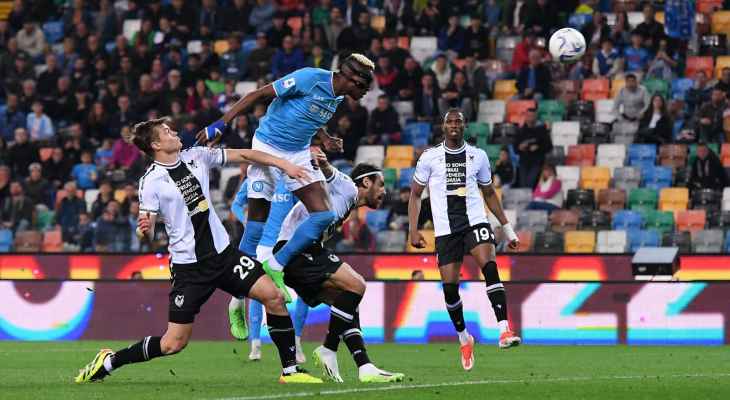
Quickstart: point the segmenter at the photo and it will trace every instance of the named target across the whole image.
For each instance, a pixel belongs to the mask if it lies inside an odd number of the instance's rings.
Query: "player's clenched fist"
[[[416,248],[424,248],[426,247],[426,243],[425,239],[421,233],[420,231],[415,231],[410,233],[410,241],[412,246]]]
[[[136,235],[137,234],[138,237],[142,237],[147,236],[151,228],[150,214],[149,212],[145,212],[138,215]]]

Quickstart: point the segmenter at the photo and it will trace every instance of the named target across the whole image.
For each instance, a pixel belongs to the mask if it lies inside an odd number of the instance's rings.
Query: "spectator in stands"
[[[453,79],[442,93],[439,103],[440,112],[443,116],[449,108],[458,108],[462,111],[465,121],[471,121],[474,114],[474,108],[478,101],[474,90],[469,85],[463,72],[457,70],[454,74]]]
[[[208,39],[213,39],[218,37],[218,33],[223,29],[224,18],[222,13],[218,8],[215,0],[202,0],[199,13],[198,24],[200,35],[200,37]]]
[[[7,93],[5,108],[0,113],[0,137],[6,141],[12,141],[14,138],[14,133],[17,128],[22,128],[26,126],[26,115],[21,112],[18,107],[18,96],[12,93]]]
[[[160,99],[159,92],[155,91],[153,87],[153,82],[151,76],[148,74],[142,74],[139,79],[139,87],[138,91],[135,95],[134,108],[136,114],[143,115],[150,110],[158,110],[160,107]]]
[[[247,64],[247,69],[250,79],[257,80],[265,77],[271,73],[271,61],[276,51],[276,50],[268,45],[268,38],[266,34],[262,32],[258,32],[256,36],[256,47],[251,52],[248,57]]]
[[[625,87],[621,88],[618,94],[614,100],[614,114],[619,115],[622,120],[629,121],[638,121],[641,116],[650,107],[650,95],[644,86],[639,85],[636,76],[632,72],[625,75]]]
[[[43,162],[43,171],[44,175],[49,181],[55,189],[61,188],[64,182],[68,179],[72,165],[64,156],[63,148],[59,147],[54,147],[51,154],[51,158]]]
[[[78,216],[78,224],[70,227],[69,228],[66,235],[63,240],[67,243],[78,247],[80,252],[93,252],[94,250],[93,246],[95,226],[93,224],[88,213],[81,211]]]
[[[19,82],[28,79],[34,79],[34,73],[29,58],[28,54],[18,48],[16,39],[14,37],[8,41],[7,47],[2,53],[0,60],[0,72],[3,78],[3,86],[7,92],[17,92],[19,89]]]
[[[272,71],[274,79],[277,79],[294,71],[303,67],[304,65],[304,55],[300,48],[295,47],[293,36],[288,35],[283,38],[282,44],[282,48],[276,51],[272,61]]]
[[[14,177],[18,178],[27,176],[28,172],[28,168],[31,163],[38,161],[38,150],[37,146],[29,141],[29,136],[27,130],[23,127],[15,129],[15,140],[8,149],[7,158],[7,162],[12,171]]]
[[[12,36],[12,31],[11,33],[10,28],[7,20],[0,20],[0,48],[4,48],[7,46],[7,42],[9,41]]]
[[[310,54],[307,58],[305,65],[309,67],[319,68],[326,69],[330,69],[332,64],[332,58],[329,53],[325,52],[321,45],[318,44],[313,46]]]
[[[226,8],[223,14],[223,30],[227,32],[237,32],[250,33],[249,18],[252,10],[252,6],[248,0],[233,0],[228,8]]]
[[[63,139],[64,157],[73,165],[81,162],[81,153],[86,150],[90,150],[92,146],[88,139],[84,136],[82,126],[78,123],[74,123],[69,127],[67,136]]]
[[[692,190],[709,189],[718,191],[722,191],[724,187],[728,185],[727,179],[725,171],[719,158],[702,140],[697,146],[695,159],[691,166],[691,170],[689,183]]]
[[[398,88],[398,100],[413,100],[419,89],[419,87],[423,73],[421,67],[416,60],[409,56],[405,59],[403,69],[399,71],[398,76],[396,80],[396,84]]]
[[[595,53],[592,66],[593,74],[599,77],[608,78],[612,78],[623,72],[623,60],[620,55],[619,51],[615,48],[612,40],[609,38],[604,40],[601,45],[601,49]]]
[[[94,252],[111,252],[118,251],[118,241],[121,233],[113,212],[108,206],[102,213],[102,215],[96,222],[93,238],[94,248]]]
[[[324,28],[325,37],[330,49],[334,52],[339,51],[338,46],[337,40],[342,32],[346,27],[346,23],[339,8],[333,7],[329,12],[329,22]]]
[[[470,56],[480,60],[488,58],[489,33],[482,24],[480,17],[476,14],[472,14],[470,18],[470,23],[464,34],[464,47],[461,56],[465,57]]]
[[[437,86],[443,91],[447,87],[450,82],[452,78],[454,69],[453,69],[451,64],[445,54],[442,53],[437,55],[435,60],[430,67],[430,71],[436,79]]]
[[[538,0],[527,7],[524,26],[528,29],[533,29],[539,36],[547,37],[552,31],[558,27],[559,23],[558,14],[553,4],[546,0]]]
[[[132,144],[126,143],[121,137],[114,142],[112,153],[113,151],[111,166],[113,168],[129,169],[140,158],[140,153],[136,147]],[[128,130],[130,126],[125,126],[122,130]]]
[[[228,49],[220,58],[220,69],[225,80],[243,80],[247,73],[246,69],[247,63],[247,57],[242,48],[241,45],[243,39],[240,34],[234,33],[228,37]],[[217,64],[214,68],[218,68]]]
[[[112,186],[109,181],[101,181],[99,185],[99,192],[91,207],[91,217],[94,221],[100,217],[102,212],[106,207],[110,201],[114,200],[114,195]]]
[[[532,210],[544,210],[551,212],[562,207],[563,200],[562,183],[557,177],[556,170],[553,165],[547,163],[543,166],[539,180],[533,191],[532,200],[528,205],[527,209]]]
[[[710,100],[711,95],[713,88],[713,86],[709,84],[708,78],[705,72],[700,70],[695,73],[693,87],[689,89],[686,95],[687,111],[689,115],[694,115],[696,110],[704,103]]]
[[[0,210],[0,218],[3,228],[12,230],[14,232],[27,230],[33,228],[34,218],[34,205],[32,201],[25,196],[21,183],[17,181],[10,182],[10,196],[5,199]]]
[[[63,41],[62,47],[63,47],[60,53],[57,53],[58,62],[63,72],[68,74],[72,71],[74,63],[79,56],[76,50],[76,46],[73,38],[69,37],[65,37]],[[126,38],[120,35],[122,42],[127,43]],[[120,49],[118,51],[120,52],[124,49]]]
[[[520,163],[518,169],[518,183],[519,187],[533,188],[536,183],[547,154],[551,151],[553,146],[548,129],[542,124],[537,123],[537,108],[529,108],[525,115],[525,121],[518,131],[514,141],[514,146],[520,158]]]
[[[370,143],[395,144],[399,144],[401,140],[401,128],[398,114],[391,104],[387,95],[380,95],[378,98],[377,107],[372,112],[369,119],[368,132],[368,137],[377,137],[377,140],[366,140]]]
[[[32,103],[39,99],[36,89],[35,81],[31,79],[27,79],[22,82],[21,91],[19,99],[19,107],[20,111],[26,113],[26,115],[32,111]],[[62,77],[58,80],[61,81],[70,82],[67,77]],[[60,93],[56,93],[56,102],[61,100],[57,97],[63,95]],[[40,99],[43,100],[47,100],[48,96]],[[68,98],[71,98],[70,93],[67,93]],[[49,96],[53,96],[51,93]]]
[[[118,99],[118,111],[111,117],[109,130],[106,137],[114,139],[121,138],[120,134],[123,127],[135,123],[139,117],[131,108],[129,95],[123,94]]]
[[[11,179],[11,170],[8,166],[4,165],[0,165],[0,206],[10,195],[10,190],[9,190]]]
[[[669,49],[667,38],[664,38],[659,40],[658,48],[653,59],[650,63],[648,67],[647,77],[662,79],[669,81],[675,77],[674,70],[679,63],[676,53]]]
[[[429,0],[421,11],[419,15],[416,16],[414,35],[423,36],[434,36],[445,26],[448,15],[442,12],[443,4],[439,4],[439,0]]]
[[[86,211],[86,204],[83,198],[80,198],[77,192],[77,187],[75,181],[69,181],[64,185],[63,194],[63,199],[59,202],[57,202],[56,215],[56,221],[61,227],[63,237],[64,241],[68,241],[69,235],[72,231],[72,229],[77,223],[79,219],[79,214]]]
[[[190,39],[194,32],[196,25],[196,14],[193,8],[185,5],[183,0],[173,0],[168,5],[163,8],[162,15],[169,20],[176,31],[179,32],[181,39],[186,40]]]
[[[508,30],[517,34],[522,34],[525,29],[529,10],[528,2],[524,0],[510,0],[506,2],[501,2],[507,7],[504,7],[503,22]]]
[[[39,93],[51,93],[55,90],[57,82],[61,75],[61,72],[59,68],[56,55],[53,53],[48,53],[45,57],[46,69],[38,77],[36,87]]]
[[[421,79],[421,84],[419,87],[414,99],[414,113],[418,120],[424,122],[430,122],[440,120],[440,112],[438,104],[438,100],[440,97],[440,89],[435,83],[435,78],[433,74],[429,73],[424,73]]]
[[[29,54],[33,59],[41,57],[46,47],[46,42],[44,34],[38,26],[37,22],[28,16],[23,24],[23,29],[17,33],[16,38],[19,49]]]
[[[658,49],[660,40],[665,39],[664,25],[655,19],[655,11],[653,5],[648,2],[643,7],[642,12],[645,20],[636,27],[635,32],[639,33],[643,38],[644,42],[644,46],[654,52]]]
[[[525,99],[534,99],[538,101],[550,97],[551,80],[550,71],[543,63],[541,52],[536,49],[532,49],[529,55],[529,64],[520,70],[517,79],[517,87],[520,98]]]
[[[273,24],[272,20],[275,13],[275,6],[271,0],[256,0],[256,4],[251,11],[249,18],[249,24],[252,30],[259,32],[267,32]]]
[[[48,180],[42,176],[42,167],[40,163],[35,162],[29,165],[29,175],[24,182],[24,186],[26,195],[32,204],[41,205],[45,205],[50,208],[51,192],[52,187]]]
[[[126,231],[127,233],[129,246],[127,250],[133,252],[140,252],[142,249],[141,243],[139,238],[136,234],[137,223],[137,219],[139,215],[139,200],[131,200],[129,210],[126,217],[127,223]],[[240,241],[240,236],[238,240]]]
[[[651,99],[652,106],[643,113],[639,123],[638,138],[638,142],[643,143],[652,143],[659,144],[670,143],[673,141],[672,128],[672,121],[667,109],[664,98],[660,94],[655,94]]]
[[[98,173],[97,166],[93,163],[92,152],[89,150],[84,150],[81,154],[81,162],[75,165],[72,170],[71,175],[78,183],[78,187],[83,190],[92,189],[96,188],[96,182],[98,178]]]
[[[715,86],[720,89],[725,93],[727,99],[730,97],[730,67],[723,67],[721,71],[721,77],[718,81]]]
[[[281,11],[277,11],[274,15],[272,20],[273,26],[267,31],[267,35],[270,44],[273,48],[277,48],[281,47],[284,37],[293,35],[292,29],[286,24],[286,17],[285,13]]]
[[[599,11],[593,12],[592,22],[583,27],[581,31],[586,41],[586,45],[588,48],[601,46],[604,41],[610,39],[610,29],[606,22],[606,17]]]
[[[724,141],[723,128],[723,114],[728,107],[728,103],[726,99],[725,93],[722,89],[715,87],[711,93],[711,98],[709,102],[705,102],[700,108],[697,115],[698,124],[697,125],[698,136],[700,141],[704,141],[710,143]]]
[[[356,153],[362,137],[354,133],[351,120],[347,114],[340,116],[337,120],[337,127],[334,132],[337,137],[343,139],[343,153],[328,156],[331,160],[335,160],[339,158],[343,158],[351,162],[355,160]]]
[[[696,140],[696,134],[692,128],[691,121],[689,117],[690,114],[686,113],[684,103],[682,100],[672,100],[669,104],[669,115],[672,121],[672,127],[674,142],[683,143],[694,143]]]
[[[450,53],[452,57],[461,54],[465,45],[465,30],[461,27],[458,15],[450,15],[447,20],[447,25],[439,31],[437,48],[441,51]]]
[[[390,210],[389,217],[389,221],[388,225],[390,230],[406,230],[408,223],[408,203],[410,192],[410,187],[400,187],[397,197],[391,199],[390,203],[387,208]]]
[[[374,74],[379,88],[384,91],[387,96],[394,99],[398,93],[398,87],[397,79],[399,71],[391,63],[390,58],[382,56],[377,59],[377,66]]]
[[[103,142],[108,132],[111,118],[104,106],[102,102],[97,101],[92,104],[91,109],[85,120],[85,131],[92,144],[99,147]]]
[[[650,59],[650,54],[648,50],[643,47],[643,39],[640,33],[634,31],[631,35],[631,46],[626,47],[624,50],[625,67],[626,71],[642,73],[647,69]]]
[[[503,146],[500,150],[498,159],[494,163],[494,169],[495,187],[510,187],[514,181],[515,174],[514,173],[514,169],[507,146]]]

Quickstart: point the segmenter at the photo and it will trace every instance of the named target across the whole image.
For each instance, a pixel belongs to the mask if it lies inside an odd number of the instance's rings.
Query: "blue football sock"
[[[260,340],[260,334],[263,318],[263,305],[259,302],[255,300],[251,299],[249,303],[249,336],[251,340]]]
[[[265,222],[255,221],[248,221],[245,227],[244,234],[240,244],[239,249],[245,254],[250,257],[256,258],[256,249],[263,233]]]
[[[293,257],[301,252],[314,243],[320,238],[322,233],[335,219],[335,213],[329,211],[315,212],[311,213],[307,219],[295,230],[292,237],[274,256],[277,262],[282,268],[286,266]]]
[[[293,321],[294,325],[295,332],[295,336],[301,337],[303,329],[306,323],[307,316],[309,311],[309,307],[301,298],[298,298],[296,303]]]

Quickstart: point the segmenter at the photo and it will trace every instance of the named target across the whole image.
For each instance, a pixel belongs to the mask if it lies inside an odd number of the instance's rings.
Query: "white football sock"
[[[460,344],[463,345],[468,343],[470,335],[469,335],[467,330],[465,328],[463,331],[459,332],[457,332]]]
[[[498,325],[500,333],[500,334],[510,330],[508,320],[501,320],[503,321],[498,321]]]
[[[267,260],[269,266],[272,270],[281,272],[284,268],[276,259],[273,255]]]

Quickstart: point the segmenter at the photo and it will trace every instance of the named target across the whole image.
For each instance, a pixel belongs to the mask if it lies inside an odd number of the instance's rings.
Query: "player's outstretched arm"
[[[498,221],[502,224],[502,228],[507,237],[510,247],[514,249],[519,246],[519,242],[518,238],[505,214],[501,204],[501,202],[493,186],[493,182],[488,185],[479,185],[487,206],[490,211],[494,214]]]
[[[236,163],[246,162],[266,166],[272,166],[280,169],[290,177],[304,183],[308,183],[309,177],[305,168],[296,165],[286,160],[261,151],[244,149],[226,149],[225,152],[227,162]]]
[[[222,118],[207,126],[196,134],[196,139],[198,143],[203,144],[219,140],[228,129],[230,124],[234,118],[251,110],[255,104],[261,101],[268,101],[277,95],[272,84],[269,84],[248,93],[234,104],[223,116]]]
[[[409,231],[409,239],[413,247],[418,248],[424,248],[426,244],[425,240],[418,229],[418,221],[421,209],[421,197],[425,186],[419,184],[412,180],[411,185],[411,189],[409,197],[408,209]]]

